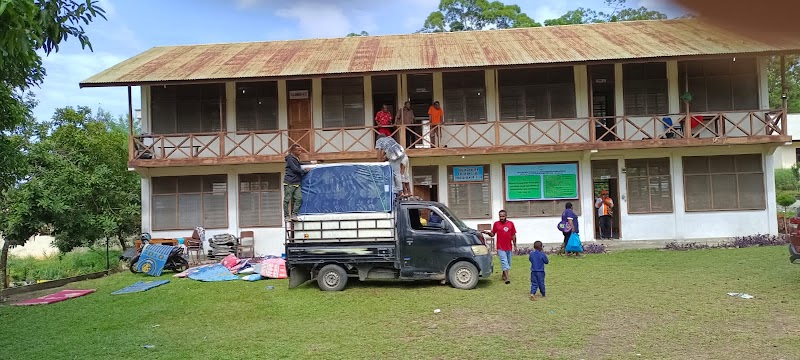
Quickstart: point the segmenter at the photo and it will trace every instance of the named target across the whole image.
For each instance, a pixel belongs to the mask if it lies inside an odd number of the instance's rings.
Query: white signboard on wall
[[[309,94],[308,90],[293,90],[289,92],[289,99],[307,99]]]

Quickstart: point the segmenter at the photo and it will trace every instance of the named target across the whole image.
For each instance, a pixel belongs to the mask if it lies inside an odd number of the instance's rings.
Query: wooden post
[[[220,123],[219,138],[220,148],[218,156],[220,158],[224,157],[225,153],[225,138],[226,134],[225,121],[225,114],[224,105],[226,97],[224,95],[220,97],[219,106]],[[222,84],[223,90],[223,94],[225,94],[225,86],[226,85]]]
[[[781,95],[782,103],[781,124],[781,135],[786,135],[788,134],[787,130],[788,103],[787,95],[786,76],[785,77],[786,70],[785,55],[781,55],[780,59],[781,83]]]
[[[131,86],[127,86],[128,96],[128,103],[129,117],[128,121],[129,129],[129,139],[128,143],[129,147],[129,160],[134,160],[134,141],[133,120],[132,97],[132,90]]]
[[[688,100],[684,100],[686,115],[684,121],[684,129],[685,139],[692,139],[692,120],[690,114],[690,105]],[[684,64],[685,86],[685,93],[688,93],[689,89],[688,80],[688,65]]]
[[[397,126],[398,128],[399,135],[398,137],[400,145],[405,149],[407,145],[406,136],[406,126],[408,125],[402,124]]]

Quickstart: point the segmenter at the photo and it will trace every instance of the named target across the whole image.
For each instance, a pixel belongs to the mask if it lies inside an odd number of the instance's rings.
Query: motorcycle
[[[189,267],[188,261],[184,256],[183,248],[178,246],[173,246],[172,250],[171,250],[163,269],[178,272],[186,271]],[[141,246],[134,257],[130,260],[129,269],[132,273],[137,273],[136,265],[141,255],[144,251],[146,247],[150,245],[151,236],[148,232],[141,235]],[[143,272],[147,272],[147,270],[142,268]]]

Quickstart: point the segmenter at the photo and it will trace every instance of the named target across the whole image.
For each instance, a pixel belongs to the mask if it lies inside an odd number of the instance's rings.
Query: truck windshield
[[[448,209],[447,207],[443,206],[437,206],[442,213],[452,221],[459,230],[463,232],[467,232],[470,228],[465,224]]]

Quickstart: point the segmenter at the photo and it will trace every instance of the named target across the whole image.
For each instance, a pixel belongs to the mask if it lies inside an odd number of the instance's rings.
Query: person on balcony
[[[438,140],[441,134],[441,127],[443,116],[443,110],[438,100],[434,102],[427,112],[430,117],[430,131],[432,143],[434,147],[438,146]]]
[[[285,168],[283,208],[287,222],[296,220],[301,206],[302,199],[301,186],[302,180],[308,169],[304,170],[301,166],[300,157],[303,151],[302,147],[297,144],[290,145],[289,154],[285,157],[286,163]],[[290,213],[290,200],[292,205]]]
[[[378,132],[383,135],[391,137],[393,130],[393,119],[391,114],[388,109],[388,105],[383,105],[381,110],[376,114],[375,119],[376,126],[379,126]]]
[[[417,127],[413,126],[415,122],[415,116],[410,102],[406,101],[403,107],[399,110],[395,119],[396,121],[396,125],[405,125],[406,141],[405,147],[408,148],[412,146],[416,140],[416,136],[415,133],[421,133]]]

